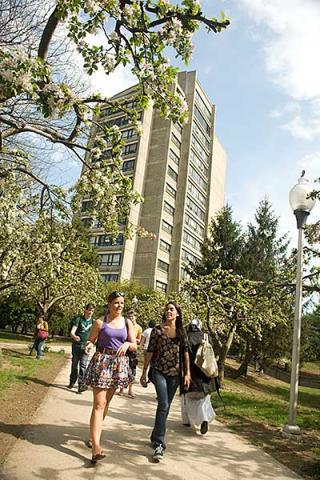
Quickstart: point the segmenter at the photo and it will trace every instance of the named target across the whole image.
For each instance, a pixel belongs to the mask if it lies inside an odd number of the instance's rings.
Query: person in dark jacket
[[[214,419],[215,415],[211,402],[210,393],[216,390],[216,383],[214,378],[208,378],[195,364],[195,359],[198,348],[202,341],[204,334],[201,329],[201,321],[197,319],[193,319],[189,325],[187,331],[189,347],[191,381],[189,389],[182,394],[181,399],[181,409],[182,421],[185,426],[196,425],[200,425],[200,430],[201,434],[207,434],[209,423]]]

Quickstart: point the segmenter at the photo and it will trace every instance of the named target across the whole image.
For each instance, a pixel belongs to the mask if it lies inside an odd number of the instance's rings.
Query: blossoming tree
[[[40,209],[45,203],[68,211],[70,191],[52,186],[34,167],[31,144],[41,138],[55,146],[60,145],[86,166],[85,173],[74,188],[73,207],[78,209],[82,198],[90,196],[92,203],[91,214],[102,222],[107,231],[117,230],[119,216],[126,216],[132,203],[141,201],[141,197],[133,191],[130,180],[121,172],[121,153],[123,142],[118,128],[99,121],[101,109],[114,106],[121,109],[135,120],[135,111],[128,111],[126,106],[98,93],[88,95],[80,94],[70,81],[66,81],[64,73],[70,78],[76,71],[65,68],[65,73],[61,72],[61,55],[57,54],[59,46],[68,40],[83,60],[83,71],[90,75],[100,67],[109,75],[120,66],[128,66],[137,78],[137,87],[134,100],[143,109],[151,99],[162,114],[176,121],[185,119],[187,114],[184,99],[173,91],[172,87],[177,71],[170,63],[166,55],[166,48],[170,47],[187,63],[193,51],[192,38],[194,33],[203,24],[209,31],[218,32],[227,27],[229,22],[222,13],[220,19],[207,17],[203,14],[199,0],[185,0],[171,3],[167,0],[58,0],[45,7],[38,0],[8,0],[8,9],[3,12],[1,30],[5,35],[0,36],[0,152],[1,156],[0,175],[5,175],[10,172],[26,173],[41,186]],[[108,147],[112,152],[112,169],[104,154]],[[95,130],[95,141],[88,145],[88,135],[91,128]]]

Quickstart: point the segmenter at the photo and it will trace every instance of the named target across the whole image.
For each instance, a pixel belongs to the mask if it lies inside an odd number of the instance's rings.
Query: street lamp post
[[[289,200],[297,221],[298,235],[297,267],[296,280],[295,309],[293,340],[291,370],[290,393],[289,416],[288,424],[283,427],[283,435],[288,437],[300,435],[300,429],[296,422],[298,393],[299,371],[300,347],[301,325],[302,295],[302,275],[303,253],[303,242],[304,238],[303,229],[306,222],[307,218],[315,204],[315,200],[307,197],[313,189],[308,180],[304,179],[304,171],[296,184],[291,190],[289,194]]]

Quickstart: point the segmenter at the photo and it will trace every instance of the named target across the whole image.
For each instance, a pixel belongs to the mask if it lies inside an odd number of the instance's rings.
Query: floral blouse
[[[147,352],[153,352],[152,362],[152,366],[165,375],[172,376],[180,375],[181,370],[180,359],[180,342],[178,337],[172,338],[162,331],[161,326],[156,326],[151,333]],[[186,335],[181,344],[182,352],[188,352],[188,343]]]

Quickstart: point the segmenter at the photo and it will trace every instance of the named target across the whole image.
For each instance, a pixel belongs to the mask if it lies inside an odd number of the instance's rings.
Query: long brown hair
[[[185,336],[186,334],[183,325],[182,311],[180,306],[174,302],[173,301],[169,301],[165,306],[165,310],[162,317],[162,321],[165,322],[166,318],[166,310],[169,305],[173,305],[176,309],[178,314],[177,313],[176,322],[176,330],[177,336],[181,341]]]

